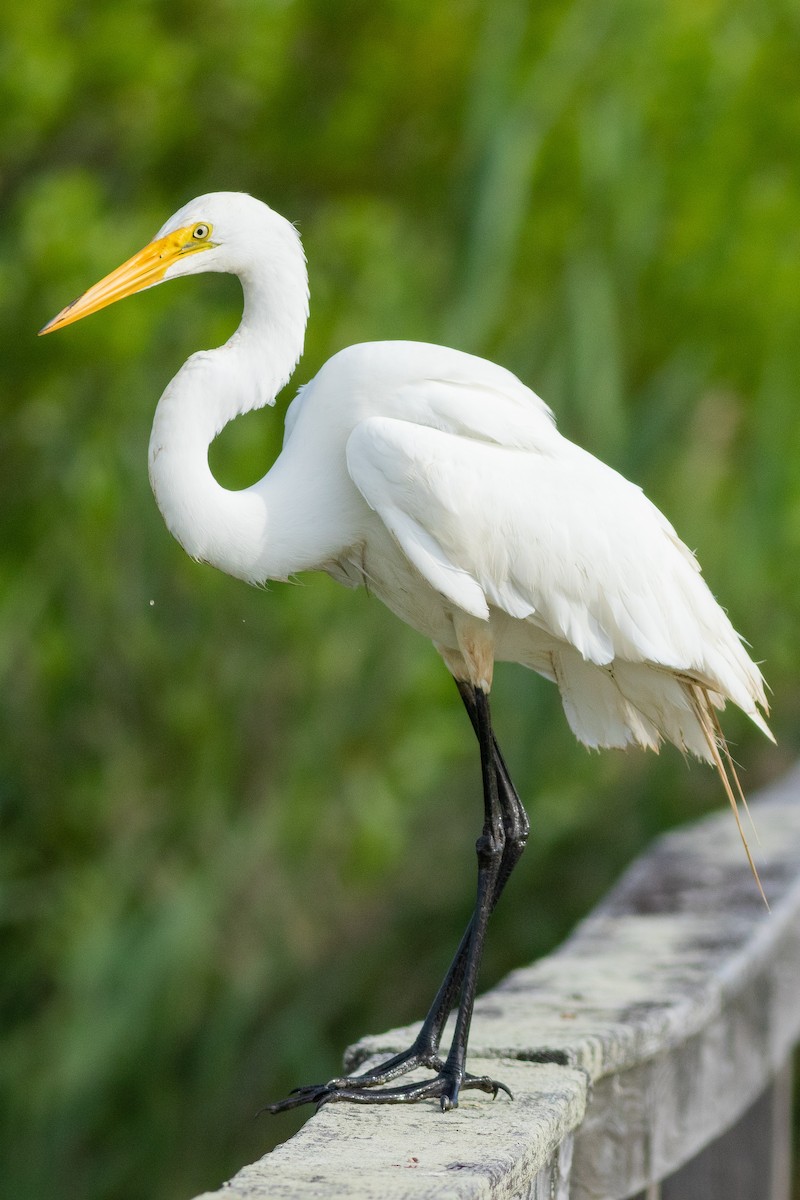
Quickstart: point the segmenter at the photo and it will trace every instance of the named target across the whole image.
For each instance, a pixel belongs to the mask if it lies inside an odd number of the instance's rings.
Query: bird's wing
[[[534,448],[508,448],[471,430],[466,436],[387,417],[371,417],[357,424],[347,443],[347,466],[354,483],[423,577],[447,600],[479,618],[488,618],[491,606],[534,624],[577,650],[585,661],[602,666],[619,659],[696,673],[748,711],[763,694],[762,677],[700,575],[698,565],[666,519],[633,484],[553,431]]]

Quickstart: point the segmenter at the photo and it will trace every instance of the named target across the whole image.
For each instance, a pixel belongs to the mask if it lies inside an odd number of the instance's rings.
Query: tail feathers
[[[656,750],[665,738],[680,749],[713,763],[706,738],[684,681],[673,673],[644,664],[618,660],[608,667],[600,667],[586,661],[574,650],[565,648],[553,657],[554,671],[569,724],[578,739],[591,748],[624,748],[630,745]],[[714,698],[722,706],[725,700],[720,696]]]
[[[645,664],[618,660],[604,668],[586,661],[571,647],[552,654],[553,668],[568,721],[577,738],[591,748],[625,748],[630,745],[657,750],[664,739],[715,767],[732,808],[748,861],[762,898],[766,899],[740,817],[739,804],[750,817],[737,773],[715,711],[724,708],[726,699],[738,699],[697,678]],[[760,696],[742,695],[739,704],[751,719],[770,739],[775,740],[756,706]]]
[[[658,751],[661,735],[656,723],[644,712],[630,703],[618,686],[611,669],[597,666],[583,659],[581,655],[570,647],[552,654],[553,671],[559,688],[566,717],[573,732],[580,741],[591,748],[625,747],[634,745]]]

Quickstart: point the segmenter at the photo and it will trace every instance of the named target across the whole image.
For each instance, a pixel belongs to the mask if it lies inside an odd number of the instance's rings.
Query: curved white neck
[[[308,313],[308,290],[304,259],[299,242],[279,261],[255,260],[240,276],[244,294],[244,314],[239,328],[222,348],[193,355],[169,384],[157,407],[148,448],[151,486],[167,526],[189,555],[251,582],[284,577],[303,566],[290,561],[291,532],[286,523],[291,517],[291,499],[278,472],[271,472],[257,486],[236,492],[220,487],[208,465],[208,446],[224,426],[241,413],[270,404],[290,377],[301,354]]]

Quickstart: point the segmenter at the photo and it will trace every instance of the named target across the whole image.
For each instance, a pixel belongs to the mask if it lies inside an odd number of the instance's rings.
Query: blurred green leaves
[[[256,592],[188,561],[164,530],[146,482],[149,419],[160,391],[189,352],[224,341],[239,319],[236,281],[206,278],[152,291],[41,342],[34,333],[54,312],[138,248],[187,198],[215,188],[252,190],[299,224],[309,257],[313,312],[298,384],[347,342],[394,336],[447,341],[510,366],[554,406],[563,430],[644,485],[700,556],[711,584],[753,646],[773,687],[777,751],[732,712],[725,717],[749,790],[796,756],[800,532],[800,298],[800,20],[790,0],[556,3],[288,0],[125,0],[115,5],[33,0],[6,13],[0,60],[0,332],[4,381],[0,433],[0,738],[0,1132],[4,1187],[19,1199],[181,1198],[216,1183],[291,1129],[291,1121],[253,1123],[251,1113],[291,1085],[334,1072],[348,1038],[422,1015],[470,910],[479,803],[472,737],[436,653],[367,597],[317,577]],[[497,672],[496,726],[533,819],[532,845],[492,923],[485,981],[551,947],[657,830],[721,802],[714,776],[676,755],[588,755],[574,744],[551,686],[510,667]],[[214,470],[231,487],[257,479],[280,448],[281,422],[271,411],[236,422],[211,450]]]

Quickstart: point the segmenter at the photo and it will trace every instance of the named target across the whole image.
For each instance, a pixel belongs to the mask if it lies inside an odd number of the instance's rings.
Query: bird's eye
[[[210,225],[203,223],[199,223],[194,228],[192,232],[192,237],[197,240],[203,240],[207,239],[211,231]]]

